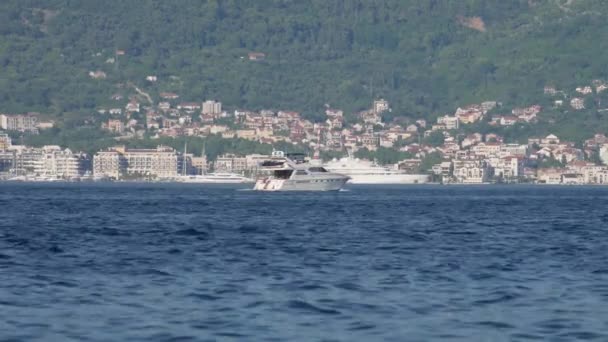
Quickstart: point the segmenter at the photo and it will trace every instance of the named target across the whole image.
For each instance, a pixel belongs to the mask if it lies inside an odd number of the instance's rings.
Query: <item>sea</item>
[[[344,191],[329,193],[259,193],[242,186],[185,185],[142,183],[31,183],[0,183],[0,341],[541,341],[608,341],[608,187],[569,187],[501,185],[461,186],[350,186]]]

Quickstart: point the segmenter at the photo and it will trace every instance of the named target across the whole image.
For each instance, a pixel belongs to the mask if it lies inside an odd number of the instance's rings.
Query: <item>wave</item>
[[[315,313],[329,315],[337,315],[341,313],[338,310],[328,309],[321,308],[306,302],[298,300],[292,300],[287,303],[288,307],[292,309],[301,310],[310,312]]]

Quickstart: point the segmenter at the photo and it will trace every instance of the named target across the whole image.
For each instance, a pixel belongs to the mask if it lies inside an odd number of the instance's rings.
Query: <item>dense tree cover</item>
[[[566,87],[608,76],[604,56],[608,42],[602,38],[608,31],[603,19],[608,12],[608,3],[600,0],[569,2],[557,0],[430,0],[426,1],[410,0],[268,0],[246,1],[229,0],[137,1],[7,0],[0,2],[0,99],[3,111],[36,110],[58,114],[68,111],[83,113],[108,102],[110,95],[118,91],[115,84],[131,81],[156,94],[160,91],[176,91],[186,100],[217,98],[232,107],[294,109],[318,118],[325,103],[351,111],[366,108],[374,97],[386,97],[393,105],[392,116],[433,117],[458,105],[486,99],[497,99],[507,103],[525,103],[538,97],[544,84],[550,82]],[[108,76],[106,80],[92,80],[87,76],[88,70],[104,70]],[[265,61],[249,61],[246,54],[252,51],[266,53]],[[146,84],[143,80],[148,73],[160,76],[158,84]],[[484,22],[473,29],[465,26],[471,17],[478,17]],[[124,56],[115,56],[117,48],[126,51]],[[115,58],[115,64],[105,63],[108,58]]]
[[[81,128],[68,129],[56,128],[42,131],[39,135],[32,135],[28,134],[23,136],[18,142],[31,146],[39,147],[45,145],[58,145],[65,148],[69,148],[75,152],[83,151],[91,155],[102,149],[119,144],[113,137],[98,129],[90,127],[83,127]]]
[[[423,172],[430,172],[433,166],[442,162],[444,160],[439,152],[434,152],[424,157],[420,166],[420,171]]]
[[[428,145],[436,147],[444,144],[445,137],[442,131],[434,131],[436,132],[432,132],[429,136],[424,138],[424,143]]]

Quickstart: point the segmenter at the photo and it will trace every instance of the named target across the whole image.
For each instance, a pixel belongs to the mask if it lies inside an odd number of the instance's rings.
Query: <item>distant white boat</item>
[[[54,182],[63,181],[63,179],[51,176],[38,176],[31,179],[28,179],[28,181],[41,182]]]
[[[368,160],[363,160],[351,157],[347,157],[339,159],[335,159],[326,163],[324,166],[327,170],[345,175],[350,177],[349,183],[356,184],[419,184],[428,183],[430,179],[429,175],[419,174],[409,174],[401,170],[379,165]]]
[[[12,177],[5,180],[9,181],[24,182],[28,180],[26,176],[16,176]]]
[[[226,184],[237,184],[252,183],[256,182],[252,179],[238,174],[232,173],[221,173],[210,173],[202,175],[185,175],[176,177],[175,181],[179,182],[188,183],[203,183]]]

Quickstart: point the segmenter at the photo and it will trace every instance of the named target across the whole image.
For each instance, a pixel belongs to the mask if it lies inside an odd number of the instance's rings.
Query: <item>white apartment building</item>
[[[172,148],[164,146],[159,146],[155,149],[128,149],[122,146],[105,151],[101,151],[96,154],[93,159],[94,176],[118,178],[123,175],[149,176],[163,178],[174,177],[178,175],[178,171],[179,157],[177,152]]]
[[[602,145],[599,150],[599,155],[600,159],[603,164],[608,165],[608,145]]]
[[[235,155],[231,154],[226,155],[218,156],[214,164],[215,171],[232,172],[240,173],[248,170],[248,162],[246,157],[239,157]]]
[[[42,148],[36,148],[28,147],[21,145],[13,145],[10,150],[13,151],[15,156],[13,168],[13,172],[20,174],[34,173],[36,168],[43,156],[45,152]]]
[[[221,102],[217,102],[212,100],[208,100],[202,103],[202,114],[205,115],[217,115],[221,114],[222,110],[222,106]]]
[[[582,169],[582,174],[585,184],[608,184],[608,166],[587,166]]]
[[[34,171],[37,175],[55,178],[68,179],[80,177],[82,169],[79,156],[73,154],[71,150],[67,149],[63,150],[58,146],[45,146],[42,148],[43,152],[42,156],[34,165]]]
[[[448,179],[451,176],[453,168],[453,163],[450,161],[445,161],[440,163],[433,166],[432,170],[434,174],[440,176],[444,179]]]
[[[173,177],[177,176],[178,164],[178,156],[175,150],[169,147],[159,146],[155,149],[127,149],[123,155],[126,161],[126,173],[129,174],[154,176],[162,178],[167,177]]]
[[[458,117],[445,115],[447,116],[445,116],[437,118],[437,123],[440,124],[444,125],[447,130],[451,130],[460,128],[459,127],[460,120]]]
[[[505,179],[515,179],[523,176],[524,170],[524,160],[521,158],[513,157],[509,157],[499,158],[495,157],[489,159],[489,165],[493,168],[495,176]]]
[[[375,114],[379,114],[385,111],[390,110],[389,102],[384,99],[378,99],[380,100],[375,100],[373,103],[373,111]]]
[[[107,177],[115,179],[121,178],[120,177],[122,169],[121,162],[121,155],[118,151],[112,150],[106,151],[99,151],[93,158],[93,174],[97,177]]]
[[[500,155],[503,156],[523,156],[527,155],[528,150],[528,146],[526,145],[514,144],[502,144],[500,147]]]
[[[7,130],[22,131],[37,131],[37,124],[38,120],[37,116],[33,115],[12,115],[0,114],[0,128]]]
[[[456,160],[452,163],[454,164],[453,174],[456,182],[461,183],[473,184],[478,183],[484,183],[488,181],[489,175],[489,170],[488,166],[485,161],[479,160]]]
[[[500,152],[502,144],[501,143],[487,142],[482,142],[472,147],[471,150],[476,155],[485,157],[497,155]]]

